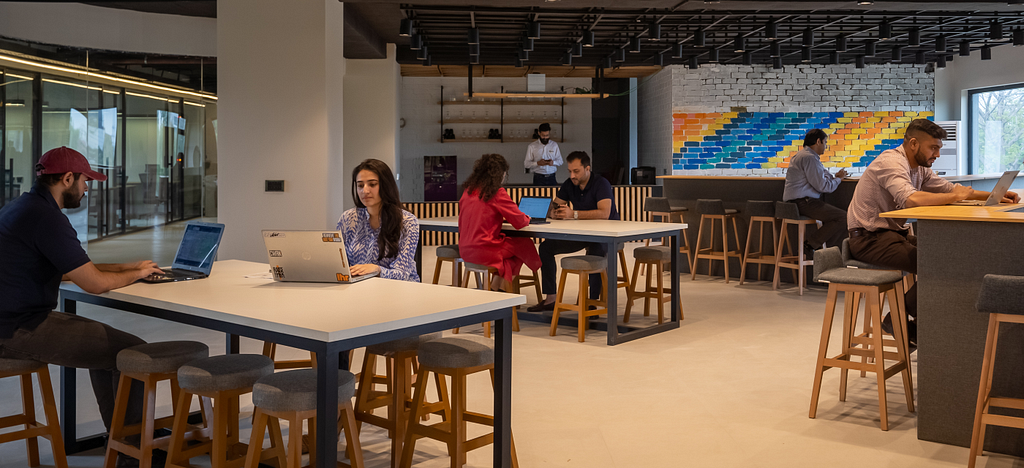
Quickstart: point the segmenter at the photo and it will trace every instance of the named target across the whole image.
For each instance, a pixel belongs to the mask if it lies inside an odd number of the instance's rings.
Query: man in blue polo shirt
[[[559,207],[551,216],[556,219],[597,219],[620,220],[619,215],[615,206],[613,189],[609,181],[597,174],[592,174],[590,157],[585,151],[575,151],[566,156],[566,166],[571,178],[563,183],[556,194],[554,201]],[[556,279],[557,271],[556,255],[570,253],[585,249],[587,255],[603,256],[607,254],[605,245],[598,243],[551,239],[546,239],[539,245],[539,252],[542,262],[541,274],[542,290],[546,297],[541,303],[527,309],[532,312],[553,310],[557,291]],[[592,274],[589,279],[590,289],[590,297],[596,299],[600,297],[601,283],[600,274]]]
[[[94,264],[83,249],[75,231],[62,209],[79,207],[91,180],[104,181],[106,176],[92,170],[82,154],[65,146],[44,153],[36,168],[37,179],[33,188],[0,210],[0,348],[0,357],[27,359],[68,367],[89,369],[91,381],[103,421],[109,432],[119,376],[116,367],[116,356],[121,349],[145,343],[140,338],[87,318],[56,311],[60,281],[70,280],[87,292],[97,294],[121,287],[161,271],[153,261],[143,261],[127,264]],[[137,423],[141,418],[142,386],[133,384],[126,423]]]

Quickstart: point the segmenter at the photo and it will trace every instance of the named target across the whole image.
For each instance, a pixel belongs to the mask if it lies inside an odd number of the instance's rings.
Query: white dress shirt
[[[540,140],[536,140],[528,146],[524,164],[525,168],[534,173],[547,175],[553,174],[557,171],[557,167],[563,164],[563,160],[557,143],[550,139],[547,145],[542,144]],[[552,165],[542,166],[538,165],[538,161],[543,159],[552,161]]]

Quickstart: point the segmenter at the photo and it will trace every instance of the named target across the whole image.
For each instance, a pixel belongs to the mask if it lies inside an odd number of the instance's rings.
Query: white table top
[[[205,279],[161,284],[136,283],[98,296],[257,328],[327,342],[365,336],[525,304],[525,296],[377,278],[373,278],[352,284],[314,283],[284,283],[265,278],[246,278],[247,275],[264,275],[270,270],[267,264],[234,260],[215,262],[211,276]],[[83,292],[75,284],[67,282],[61,284],[61,290]]]
[[[522,232],[532,232],[540,234],[568,234],[613,237],[621,237],[672,233],[687,227],[686,223],[669,223],[608,220],[549,220],[548,224],[531,224],[517,231]],[[420,227],[458,227],[458,216],[450,217],[418,219]],[[503,231],[514,230],[510,224],[504,223]]]

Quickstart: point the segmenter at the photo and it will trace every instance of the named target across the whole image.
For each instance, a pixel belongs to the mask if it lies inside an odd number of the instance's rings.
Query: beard
[[[62,204],[65,209],[73,209],[81,207],[81,201],[84,197],[84,193],[75,191],[74,188],[67,188],[62,194]]]
[[[914,155],[915,160],[917,161],[918,165],[923,167],[930,168],[932,167],[934,160],[933,160],[926,156],[923,152],[919,151],[918,153]]]
[[[540,142],[544,145],[547,145],[550,140],[551,139],[545,138],[539,138]]]

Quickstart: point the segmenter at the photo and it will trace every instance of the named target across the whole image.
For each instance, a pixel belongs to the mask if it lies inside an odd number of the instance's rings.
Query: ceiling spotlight
[[[876,55],[876,42],[872,40],[869,40],[864,42],[865,54],[866,56],[873,57]]]
[[[534,40],[531,38],[525,37],[522,42],[522,46],[523,50],[529,51],[533,51],[534,47]]]
[[[480,40],[479,28],[473,27],[468,30],[467,39],[467,44],[479,44]]]
[[[836,52],[847,52],[847,36],[844,34],[842,34],[837,36],[835,41],[836,45]]]
[[[518,52],[518,58],[521,60],[525,61],[529,59],[529,51],[528,51],[524,49],[519,49]]]
[[[539,39],[541,35],[541,23],[536,21],[532,21],[527,23],[527,37],[531,39]]]
[[[689,62],[688,64],[690,69],[698,69],[699,65],[697,56],[691,56],[688,61]]]
[[[856,62],[855,64],[856,68],[861,69],[865,68],[865,56],[863,55],[858,55],[856,58]]]
[[[959,47],[959,55],[965,57],[970,56],[971,50],[971,46],[969,40],[961,40]]]
[[[649,32],[648,37],[649,35],[650,40],[657,41],[661,40],[661,27],[660,23],[652,23],[649,28]]]
[[[840,54],[838,51],[834,51],[830,53],[829,59],[829,63],[832,65],[839,65],[840,63]]]
[[[924,51],[917,51],[915,55],[915,64],[920,65],[924,65],[927,63],[926,60],[926,56]]]
[[[770,56],[774,58],[775,57],[781,57],[781,43],[779,42],[772,42],[770,46]]]
[[[742,60],[742,64],[747,66],[752,65],[752,52],[748,51],[743,53]]]
[[[408,18],[401,19],[399,36],[404,37],[408,37],[412,35],[412,28],[413,30],[412,20]]]
[[[874,1],[866,0],[861,0],[863,1],[858,1],[857,4],[863,6],[869,6],[874,4]]]
[[[694,45],[697,47],[706,47],[706,33],[702,28],[696,31],[694,38]]]
[[[419,34],[413,34],[410,38],[410,50],[421,50],[423,43],[422,36]]]
[[[709,62],[714,63],[718,63],[719,61],[719,49],[715,48],[713,48],[709,50]]]
[[[801,61],[804,63],[808,63],[812,61],[812,49],[809,47],[803,47],[801,53]]]
[[[781,57],[774,57],[773,60],[772,68],[775,69],[781,69],[783,68],[783,64],[782,59]]]
[[[673,56],[673,58],[679,58],[679,59],[683,58],[684,51],[684,47],[683,44],[679,43],[680,44],[675,44],[674,48],[675,52]]]
[[[937,57],[936,62],[936,67],[942,69],[942,68],[946,68],[946,56],[943,54]]]
[[[640,48],[641,44],[640,43],[640,36],[633,36],[630,40],[629,46],[630,48],[629,53],[639,53],[641,49]]]
[[[814,32],[812,28],[806,28],[803,32],[803,39],[802,37],[803,46],[808,47],[813,47],[814,43]]]
[[[429,55],[422,61],[423,66],[430,66],[432,65],[432,61]]]
[[[664,58],[662,53],[658,53],[653,56],[654,65],[659,66],[659,67],[664,65]]]
[[[1003,31],[1002,24],[996,20],[991,20],[989,27],[989,39],[997,41],[1003,39]]]
[[[986,45],[981,48],[981,59],[984,60],[991,60],[992,56],[991,51],[991,46],[987,45]]]
[[[419,51],[417,57],[418,60],[427,60],[429,56],[428,51],[428,47],[424,44]]]
[[[743,53],[746,49],[746,38],[742,34],[738,34],[734,40],[734,52],[739,53]]]
[[[562,65],[571,65],[572,63],[572,57],[571,53],[567,52],[563,55],[562,61]]]
[[[595,32],[587,30],[589,31],[585,31],[582,37],[582,43],[583,47],[594,47],[595,43]]]
[[[776,40],[778,36],[778,24],[773,20],[767,23],[765,27],[766,37],[769,40]]]
[[[908,44],[909,46],[916,47],[920,45],[920,30],[918,27],[914,27],[909,31]]]
[[[577,57],[582,57],[583,53],[583,48],[581,43],[577,42],[573,43],[571,52],[572,56]]]
[[[945,52],[948,50],[947,39],[945,35],[941,35],[936,38],[935,47],[935,52]]]
[[[603,61],[603,68],[608,69],[614,68],[613,67],[612,58],[610,57],[606,57]]]
[[[902,46],[894,46],[891,50],[891,62],[902,62]]]
[[[890,39],[892,35],[891,24],[886,20],[879,24],[878,29],[879,30],[878,37],[882,41]]]
[[[1024,29],[1018,28],[1014,29],[1012,33],[1012,43],[1014,47],[1020,46],[1024,46]]]
[[[616,62],[625,62],[626,58],[625,49],[621,48],[615,50],[614,54],[614,58]]]
[[[516,57],[515,60],[515,65],[517,68],[521,68],[525,66],[524,61],[518,57]]]
[[[476,44],[470,44],[469,47],[469,54],[472,56],[479,56],[480,54],[480,44],[478,43]]]

